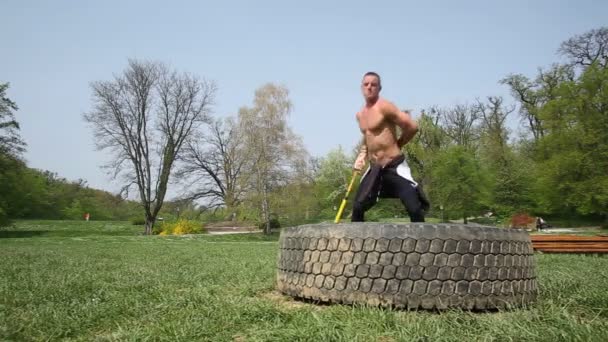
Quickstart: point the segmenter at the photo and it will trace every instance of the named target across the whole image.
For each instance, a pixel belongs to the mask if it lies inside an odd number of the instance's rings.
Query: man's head
[[[382,88],[381,83],[381,79],[379,75],[375,72],[366,72],[363,77],[361,87],[364,98],[368,101],[374,101],[379,97],[379,93]]]

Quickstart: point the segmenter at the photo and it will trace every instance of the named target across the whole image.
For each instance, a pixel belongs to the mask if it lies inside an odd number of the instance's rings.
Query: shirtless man
[[[412,178],[410,169],[400,149],[413,138],[418,129],[416,122],[412,120],[409,114],[398,109],[395,105],[379,96],[381,88],[381,78],[376,72],[367,72],[363,78],[361,87],[365,102],[365,106],[355,115],[363,136],[360,152],[354,164],[354,170],[361,171],[369,159],[370,165],[363,177],[354,201],[352,217],[353,222],[364,221],[364,213],[374,205],[379,197],[399,198],[404,205],[412,222],[424,222],[424,213],[429,204],[417,183]],[[397,139],[397,127],[401,128],[401,134]]]

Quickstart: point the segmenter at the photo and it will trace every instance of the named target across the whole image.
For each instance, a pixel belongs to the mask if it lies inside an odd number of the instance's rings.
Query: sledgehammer
[[[358,171],[354,170],[351,179],[344,197],[342,201],[338,211],[334,223],[339,223],[349,195],[351,191],[358,172]]]

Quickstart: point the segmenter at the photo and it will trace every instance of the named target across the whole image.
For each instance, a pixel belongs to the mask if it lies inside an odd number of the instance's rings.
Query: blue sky
[[[81,118],[91,107],[90,81],[108,79],[125,69],[128,57],[162,61],[181,71],[187,71],[217,82],[219,89],[215,111],[216,116],[232,115],[242,106],[251,104],[255,89],[268,81],[288,86],[294,107],[290,121],[293,130],[303,138],[306,147],[312,155],[321,156],[340,145],[349,151],[361,136],[353,117],[363,102],[358,88],[362,74],[372,69],[383,76],[383,95],[400,107],[412,109],[415,117],[423,109],[433,105],[447,106],[467,102],[490,95],[500,95],[512,102],[507,88],[497,82],[511,72],[534,76],[539,68],[561,61],[556,51],[560,43],[572,36],[608,24],[608,0],[556,1],[313,1],[47,1],[3,0],[0,9],[0,28],[3,37],[0,58],[0,82],[10,82],[9,96],[20,108],[16,114],[29,149],[25,156],[30,166],[53,171],[71,180],[86,179],[91,186],[112,191],[120,188],[99,169],[108,156],[95,150],[91,130]]]

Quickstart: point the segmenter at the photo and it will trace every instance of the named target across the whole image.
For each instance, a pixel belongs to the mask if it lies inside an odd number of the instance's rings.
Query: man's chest
[[[374,109],[367,109],[362,111],[361,112],[359,118],[359,125],[362,132],[370,131],[374,132],[375,131],[379,131],[383,129],[385,125],[385,119],[383,115],[378,111]]]

